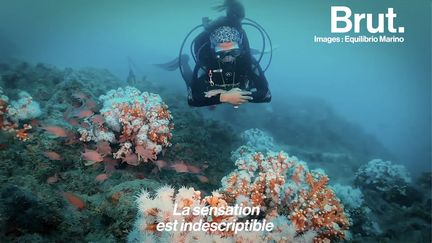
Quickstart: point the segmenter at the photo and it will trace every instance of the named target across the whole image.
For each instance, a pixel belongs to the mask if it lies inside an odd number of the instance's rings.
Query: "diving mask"
[[[241,55],[241,50],[239,47],[238,43],[234,42],[222,42],[224,43],[219,43],[219,44],[215,46],[216,57],[220,59],[222,59],[226,57],[227,56],[237,57]]]

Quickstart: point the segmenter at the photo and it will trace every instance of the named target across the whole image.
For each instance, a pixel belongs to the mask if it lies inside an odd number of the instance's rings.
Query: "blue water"
[[[201,23],[202,17],[216,18],[222,14],[210,9],[218,2],[206,0],[175,1],[171,0],[150,1],[142,0],[114,1],[0,0],[0,95],[8,95],[10,104],[21,90],[27,91],[42,108],[37,120],[25,120],[35,126],[29,131],[30,140],[19,141],[12,132],[3,132],[8,117],[0,113],[0,226],[0,242],[18,241],[38,242],[75,240],[81,242],[117,242],[125,239],[133,227],[136,211],[135,196],[143,187],[153,191],[163,185],[191,186],[207,195],[221,186],[221,178],[234,169],[231,153],[248,140],[247,145],[282,150],[307,162],[309,169],[324,169],[330,179],[330,187],[341,183],[333,189],[350,214],[353,239],[360,241],[421,242],[430,240],[431,178],[431,111],[431,66],[431,1],[323,1],[243,0],[247,16],[263,26],[270,36],[274,48],[271,64],[266,73],[272,95],[272,103],[243,105],[236,109],[229,105],[199,108],[187,107],[186,88],[179,72],[166,71],[153,65],[167,62],[178,56],[181,43],[190,30]],[[78,132],[87,116],[75,119],[93,104],[92,114],[100,115],[101,104],[97,96],[125,85],[131,67],[140,83],[135,86],[141,91],[158,92],[173,114],[174,129],[171,146],[158,155],[157,167],[152,163],[131,166],[114,159],[108,152],[103,163],[84,167],[84,149],[96,149],[96,142],[80,142]],[[314,36],[343,36],[330,33],[330,8],[335,5],[349,6],[355,13],[384,13],[392,7],[397,15],[395,26],[404,26],[403,43],[344,43],[336,44],[314,43]],[[261,49],[261,37],[255,29],[245,25],[251,47]],[[53,126],[68,133],[66,137],[49,133]],[[189,166],[186,172],[173,169],[181,164]],[[267,53],[260,64],[265,67],[270,60]],[[116,152],[122,145],[112,142],[111,149]],[[186,43],[185,53],[189,53],[190,38]],[[361,35],[368,35],[363,22]],[[397,165],[403,164],[411,174],[411,182],[405,168]],[[351,186],[358,191],[349,190],[343,186]],[[85,67],[97,68],[80,72]]]
[[[405,26],[405,42],[398,44],[352,44],[333,45],[313,43],[313,35],[330,35],[330,6],[337,4],[332,1],[309,1],[302,3],[291,1],[255,1],[245,2],[247,16],[259,22],[267,30],[278,49],[274,53],[272,64],[266,74],[273,94],[273,103],[290,103],[289,95],[296,95],[321,98],[335,109],[342,117],[363,127],[366,132],[375,136],[395,155],[397,162],[406,164],[413,173],[430,169],[431,152],[431,45],[430,3],[424,0],[409,4],[404,1],[347,1],[340,3],[349,6],[355,12],[386,12],[388,7],[393,7],[398,15],[395,23]],[[88,66],[106,68],[121,78],[125,78],[128,72],[127,57],[131,57],[137,67],[136,73],[167,85],[172,89],[185,89],[178,73],[168,73],[155,67],[151,64],[164,62],[176,56],[181,42],[187,32],[201,21],[202,16],[216,17],[220,14],[210,9],[215,2],[211,1],[112,1],[24,1],[2,1],[0,9],[0,33],[4,54],[32,62],[43,62],[62,67],[81,67]],[[260,36],[249,28],[251,45],[257,48],[261,46]]]

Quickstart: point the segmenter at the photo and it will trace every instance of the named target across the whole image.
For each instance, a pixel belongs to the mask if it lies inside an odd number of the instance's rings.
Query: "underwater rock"
[[[39,90],[48,87],[52,90],[52,86],[53,87],[62,81],[64,75],[62,71],[51,66],[44,64],[39,64],[35,66],[25,62],[20,62],[22,63],[9,64],[4,69],[0,69],[0,75],[2,78],[5,89],[8,89],[8,93],[12,93],[13,89],[23,89],[29,93],[38,100],[42,100],[48,96],[43,96],[38,94]]]
[[[124,86],[126,84],[112,74],[112,73],[105,69],[90,68],[86,68],[75,70],[69,68],[65,69],[64,80],[64,85],[68,86],[68,83],[75,82],[79,84],[83,88],[80,90],[90,90],[96,97],[102,95],[108,90],[115,89],[120,86]]]
[[[265,124],[259,124],[255,127],[262,128],[266,128],[268,132],[272,134],[274,138],[278,143],[287,145],[308,151],[348,153],[356,159],[348,162],[358,165],[359,162],[369,158],[373,155],[376,156],[389,157],[389,153],[379,141],[373,136],[365,132],[360,126],[349,121],[342,117],[323,99],[297,96],[291,95],[288,103],[272,103],[273,111],[274,115],[266,112],[259,113],[256,111],[239,120],[256,120],[256,114],[260,114],[264,119]],[[306,157],[302,159],[310,160],[310,158]],[[300,157],[300,154],[296,153],[295,154]]]
[[[18,82],[20,78],[20,75],[16,73],[12,72],[9,70],[5,72],[1,75],[1,77],[5,88],[14,89],[18,87]]]
[[[411,178],[408,172],[404,166],[391,163],[393,162],[376,159],[359,168],[356,174],[355,183],[361,189],[364,196],[364,204],[368,207],[362,207],[349,211],[353,221],[353,232],[359,241],[380,241],[403,242],[430,242],[431,238],[430,231],[431,208],[424,204],[430,196],[430,191],[421,191],[421,184],[417,185],[411,184]],[[415,230],[416,234],[412,234]]]
[[[44,200],[26,189],[13,185],[5,185],[1,190],[1,204],[3,223],[5,228],[6,234],[16,234],[18,235],[30,233],[34,233],[47,234],[56,230],[62,219],[61,215],[59,215],[57,211],[53,210]]]
[[[349,231],[354,235],[356,239],[362,237],[368,237],[372,236],[375,237],[383,233],[383,232],[379,224],[375,220],[375,219],[372,215],[371,209],[367,207],[360,207],[356,208],[352,208],[347,210],[350,216],[352,222],[352,226]]]
[[[423,189],[430,192],[432,189],[432,172],[424,172],[418,177],[417,181],[417,185]]]
[[[375,159],[368,162],[367,164],[360,167],[356,174],[355,184],[360,187],[365,195],[369,198],[368,202],[373,200],[375,204],[370,206],[376,213],[384,211],[385,208],[391,208],[395,207],[388,204],[397,205],[401,207],[408,207],[413,205],[414,203],[423,201],[423,194],[411,184],[411,178],[409,173],[403,165],[398,165],[394,164],[390,161],[384,161],[379,159]]]
[[[409,206],[413,205],[413,203],[417,202],[422,201],[423,196],[420,191],[411,186],[407,186],[404,190],[404,194],[400,192],[399,188],[394,187],[389,191],[384,194],[384,198],[386,201],[396,203],[402,206]]]
[[[11,66],[9,64],[5,63],[0,63],[0,72],[3,72],[11,69]],[[0,84],[1,82],[1,77],[0,79]]]
[[[247,146],[253,149],[258,152],[262,152],[264,153],[268,151],[277,151],[278,149],[274,143],[273,138],[267,133],[259,129],[255,128],[251,129],[250,129],[243,131],[240,135],[244,142],[246,146]]]
[[[378,191],[384,192],[388,192],[392,190],[395,190],[404,195],[405,190],[409,183],[411,183],[411,178],[409,173],[403,165],[398,165],[394,164],[390,161],[384,161],[379,159],[375,159],[368,162],[367,164],[360,167],[357,172],[355,181],[358,186],[361,187]]]
[[[152,191],[162,186],[163,185],[153,180],[142,179],[140,180],[134,180],[126,181],[114,186],[110,186],[103,195],[97,194],[89,198],[90,202],[97,206],[97,211],[100,218],[100,223],[113,235],[117,237],[117,239],[127,237],[127,230],[131,228],[136,215],[136,207],[134,207],[134,201],[136,198],[136,193],[144,188]]]

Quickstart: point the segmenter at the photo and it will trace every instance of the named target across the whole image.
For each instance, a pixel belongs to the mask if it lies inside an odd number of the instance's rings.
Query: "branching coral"
[[[296,225],[297,230],[301,232],[305,230],[313,230],[318,232],[318,236],[314,242],[325,242],[331,239],[344,239],[345,235],[344,231],[348,229],[349,222],[344,213],[344,209],[332,190],[327,187],[328,177],[323,175],[317,174],[316,178],[314,178],[313,174],[308,172],[306,175],[306,181],[309,187],[306,189],[302,189],[298,197],[290,203],[289,207],[291,212],[289,216],[290,220]]]
[[[97,142],[104,141],[114,144],[120,143],[120,147],[117,151],[113,153],[113,157],[131,165],[137,165],[141,162],[145,162],[156,159],[158,153],[160,153],[164,147],[170,146],[171,132],[173,128],[172,116],[168,109],[167,105],[163,103],[161,97],[156,94],[142,93],[134,87],[127,87],[124,89],[120,88],[116,90],[111,90],[105,95],[100,96],[99,100],[103,103],[103,107],[100,112],[101,114],[90,117],[85,121],[89,124],[89,128],[80,128],[81,140],[86,142],[93,141]]]
[[[36,118],[40,116],[41,114],[39,103],[35,102],[30,94],[24,91],[22,91],[18,94],[19,98],[19,99],[11,102],[7,109],[8,115],[8,116],[12,121],[16,122],[24,120],[28,120]]]
[[[215,192],[210,196],[202,198],[200,192],[190,188],[180,188],[176,194],[172,187],[165,186],[159,189],[154,196],[145,190],[141,192],[136,201],[138,205],[138,217],[135,223],[133,231],[129,235],[128,242],[177,242],[181,243],[198,242],[246,242],[250,243],[271,242],[296,242],[301,243],[312,242],[316,234],[310,231],[300,235],[296,233],[295,226],[289,222],[285,216],[278,216],[273,219],[274,229],[272,232],[256,232],[248,230],[240,231],[236,233],[232,230],[217,231],[207,230],[185,230],[180,228],[190,224],[196,224],[200,225],[225,222],[226,223],[230,222],[234,223],[240,219],[236,216],[228,215],[211,215],[205,216],[200,214],[196,215],[192,214],[178,215],[173,215],[173,207],[180,211],[186,207],[202,209],[208,207],[226,208],[229,206],[222,194]],[[158,230],[159,223],[167,224],[171,223],[171,230]],[[175,227],[172,223],[177,222]]]
[[[253,152],[251,148],[244,147],[236,151],[241,153],[236,161],[237,169],[222,179],[222,186],[210,196],[201,199],[200,193],[190,188],[188,193],[182,188],[175,197],[173,189],[161,189],[154,198],[150,197],[148,192],[143,192],[137,200],[140,211],[134,231],[130,236],[130,242],[142,242],[149,239],[159,242],[190,242],[185,239],[193,239],[200,242],[205,239],[232,242],[327,242],[344,239],[349,223],[343,207],[331,189],[327,187],[328,178],[325,174],[315,171],[309,171],[306,164],[282,152],[269,152],[265,155],[259,152]],[[264,231],[255,232],[247,231],[236,233],[231,231],[221,232],[199,232],[183,231],[171,232],[155,230],[155,224],[162,221],[167,222],[174,220],[173,211],[173,202],[178,200],[183,197],[183,205],[196,205],[200,207],[226,207],[237,205],[244,207],[258,206],[261,214],[251,217],[257,220],[265,220],[274,224],[274,229],[268,232]],[[205,218],[186,215],[176,219],[194,222],[201,219],[207,222],[246,221],[252,218],[239,215],[229,216],[225,215]]]
[[[29,139],[28,131],[32,129],[32,127],[29,123],[20,124],[20,121],[27,121],[38,117],[41,115],[41,111],[39,105],[27,92],[23,91],[19,93],[19,99],[14,101],[9,102],[9,98],[5,95],[0,86],[0,130],[15,133],[16,138],[20,140],[25,141]]]
[[[277,153],[269,152],[266,156],[259,152],[245,154],[236,161],[237,169],[222,179],[222,193],[226,193],[231,198],[226,200],[230,202],[236,199],[236,203],[241,203],[254,206],[259,205],[265,214],[267,215],[275,211],[285,213],[291,221],[296,227],[298,233],[302,233],[311,230],[317,232],[316,242],[324,241],[327,239],[344,239],[344,231],[348,229],[349,221],[344,213],[344,209],[332,190],[327,187],[328,179],[326,175],[313,171],[309,171],[305,163],[297,160],[295,157],[289,157],[286,153],[282,152]]]

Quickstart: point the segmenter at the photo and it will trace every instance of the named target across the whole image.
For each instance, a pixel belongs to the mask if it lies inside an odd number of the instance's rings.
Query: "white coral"
[[[332,186],[332,188],[336,194],[347,208],[351,208],[353,209],[361,207],[363,203],[363,195],[360,189],[351,187],[351,186],[346,185],[336,184]]]
[[[411,178],[409,173],[405,166],[401,165],[394,164],[390,161],[384,161],[380,159],[375,159],[370,161],[365,165],[359,168],[356,174],[356,181],[361,184],[370,185],[381,191],[385,191],[391,189],[389,188],[398,187],[402,188],[411,182]]]
[[[33,100],[32,96],[28,93],[24,91],[21,91],[18,96],[19,96],[19,99],[11,102],[7,109],[7,115],[12,121],[17,122],[21,120],[27,120],[36,118],[40,116],[42,112],[41,111],[39,103]]]
[[[241,136],[244,141],[246,144],[246,146],[250,147],[256,151],[260,152],[264,152],[273,151],[277,150],[277,146],[274,144],[273,137],[272,137],[265,132],[259,129],[255,128],[251,129],[249,129],[242,132]]]

